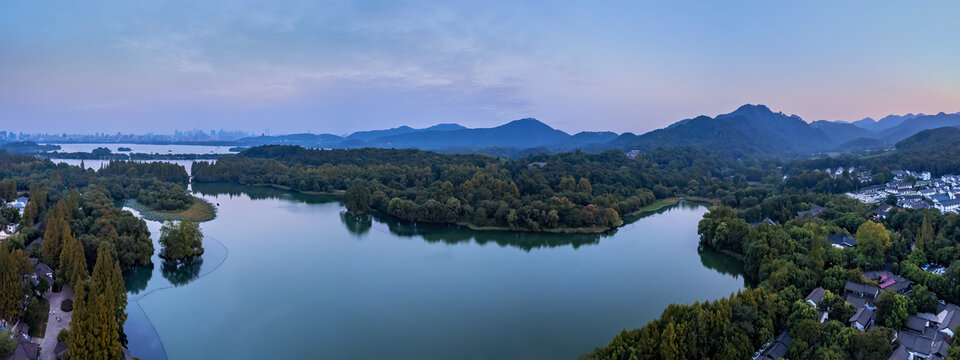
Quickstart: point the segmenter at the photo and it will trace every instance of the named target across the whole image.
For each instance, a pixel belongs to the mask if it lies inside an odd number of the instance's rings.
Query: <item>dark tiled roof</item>
[[[20,342],[17,346],[14,352],[7,360],[34,360],[38,359],[39,353],[39,345],[37,344],[26,342]]]
[[[825,289],[821,287],[820,287],[813,289],[804,300],[807,301],[811,301],[815,303],[816,304],[820,304],[820,303],[823,299],[825,295]]]
[[[889,360],[910,360],[911,356],[905,346],[901,345],[896,349],[890,357]]]
[[[788,349],[792,341],[792,339],[787,331],[782,331],[777,337],[771,345],[761,353],[761,359],[765,357],[772,359],[779,359],[785,357]]]
[[[874,297],[879,293],[879,288],[875,286],[857,283],[851,281],[847,281],[844,288],[846,291],[860,294],[864,294],[871,295]]]
[[[868,301],[867,299],[853,294],[850,294],[845,297],[846,302],[850,303],[853,307],[858,309],[866,306]]]
[[[866,327],[869,323],[873,317],[874,311],[864,307],[858,310],[849,320],[849,322],[854,323],[858,323],[863,326]]]
[[[910,315],[907,320],[905,326],[907,329],[922,333],[928,324],[926,320],[915,315]]]
[[[815,217],[821,215],[819,214],[826,210],[827,209],[823,207],[815,204],[813,204],[810,210],[797,212],[797,217],[801,217],[801,218],[805,216],[810,215]]]

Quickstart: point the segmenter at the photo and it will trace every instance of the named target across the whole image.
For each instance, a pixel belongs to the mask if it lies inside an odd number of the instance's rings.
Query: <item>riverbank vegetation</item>
[[[124,200],[123,205],[137,211],[141,217],[147,220],[160,222],[173,221],[188,221],[203,222],[213,220],[216,216],[217,212],[215,207],[209,202],[203,199],[190,195],[190,205],[184,209],[174,210],[156,210],[148,206],[141,203],[135,199]]]
[[[161,245],[160,256],[167,260],[183,260],[194,256],[203,254],[204,250],[202,244],[203,236],[198,223],[190,221],[182,221],[174,222],[168,221],[163,224],[159,241]]]
[[[621,215],[636,212],[657,200],[678,196],[720,197],[754,179],[739,174],[762,174],[747,169],[761,164],[712,156],[695,149],[661,149],[632,158],[619,151],[590,154],[580,152],[549,155],[538,155],[516,160],[509,160],[480,155],[447,155],[414,150],[359,149],[355,150],[317,150],[291,146],[262,146],[224,157],[214,164],[195,163],[192,171],[196,182],[230,182],[255,185],[263,184],[279,186],[302,192],[325,192],[346,191],[345,200],[348,210],[358,213],[374,211],[407,221],[465,225],[480,229],[505,229],[521,231],[602,232],[622,225]]]

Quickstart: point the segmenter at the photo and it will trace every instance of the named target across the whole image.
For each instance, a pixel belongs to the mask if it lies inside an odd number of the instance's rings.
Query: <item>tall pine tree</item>
[[[43,262],[54,268],[60,265],[60,255],[62,251],[62,245],[64,234],[70,232],[69,224],[65,217],[65,212],[66,204],[62,199],[50,209],[46,217],[46,230],[43,237],[42,250]]]
[[[0,318],[12,323],[16,319],[22,315],[24,294],[21,278],[15,265],[12,260],[9,252],[7,252],[6,247],[0,246]]]
[[[925,211],[921,226],[918,230],[915,246],[916,250],[924,251],[925,246],[929,244],[933,241],[934,235],[934,230],[931,222],[930,215],[929,211]]]
[[[127,304],[127,298],[119,262],[115,261],[109,249],[105,246],[98,247],[98,257],[91,276],[91,291],[95,293],[101,293],[113,299],[115,319],[120,329],[123,328],[127,315],[125,311]]]
[[[75,288],[78,284],[88,278],[87,268],[87,264],[82,246],[79,241],[74,238],[68,231],[64,238],[60,260],[60,264],[59,272],[62,276],[62,278],[71,288]]]
[[[108,249],[101,247],[98,251],[98,257],[92,277],[77,284],[77,288],[74,313],[71,321],[67,351],[69,359],[99,359],[118,360],[123,358],[120,337],[123,322],[127,316],[123,312],[126,302],[126,298],[119,272],[119,264],[113,260]],[[119,277],[119,288],[116,283]],[[122,300],[122,305],[117,302]],[[123,292],[121,296],[118,291]]]

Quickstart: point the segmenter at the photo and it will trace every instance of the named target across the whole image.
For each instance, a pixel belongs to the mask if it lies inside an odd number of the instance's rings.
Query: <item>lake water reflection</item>
[[[369,358],[573,358],[607,342],[621,329],[639,327],[656,318],[666,305],[726,297],[744,286],[739,261],[713,252],[698,251],[696,225],[707,208],[686,202],[631,222],[617,231],[599,235],[532,234],[509,232],[478,232],[456,226],[406,223],[387,218],[348,214],[335,197],[291,193],[269,188],[216,184],[193,184],[196,194],[219,206],[217,219],[201,225],[209,240],[201,262],[188,266],[171,266],[155,259],[155,266],[127,275],[131,314],[125,329],[134,355],[146,359]],[[158,237],[159,223],[148,222],[154,238]]]

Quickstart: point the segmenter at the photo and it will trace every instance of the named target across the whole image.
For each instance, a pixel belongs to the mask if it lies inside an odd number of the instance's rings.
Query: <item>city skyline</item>
[[[618,3],[588,6],[571,2],[452,3],[400,2],[287,2],[279,3],[193,2],[129,3],[108,1],[86,4],[62,2],[4,4],[0,17],[0,120],[8,131],[64,133],[171,133],[176,129],[226,129],[260,133],[269,128],[273,134],[306,132],[339,134],[407,125],[417,127],[454,122],[470,127],[491,127],[528,116],[570,133],[596,130],[643,133],[689,117],[727,113],[746,103],[761,104],[807,120],[855,120],[892,114],[960,112],[960,70],[953,64],[960,50],[947,45],[960,26],[952,17],[960,5],[945,1],[914,4],[871,2],[796,4],[752,1],[735,4],[700,2],[678,4]]]

